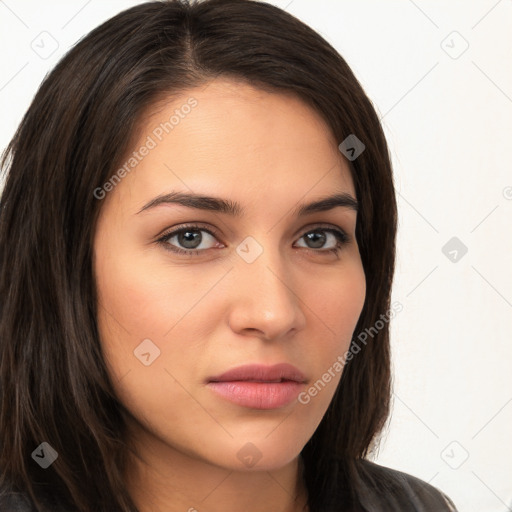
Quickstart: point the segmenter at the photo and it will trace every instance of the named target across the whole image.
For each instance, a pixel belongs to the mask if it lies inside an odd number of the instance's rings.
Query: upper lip
[[[275,364],[277,365],[268,366],[257,364],[252,364],[236,367],[221,374],[208,379],[209,382],[243,381],[264,382],[296,381],[302,383],[306,381],[306,379],[302,372],[293,365],[287,363]]]

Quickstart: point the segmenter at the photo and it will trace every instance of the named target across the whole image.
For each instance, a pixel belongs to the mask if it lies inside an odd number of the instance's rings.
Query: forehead
[[[320,114],[293,94],[268,92],[247,84],[223,79],[183,92],[179,95],[162,99],[151,107],[141,120],[130,153],[139,152],[144,146],[150,147],[122,183],[123,187],[131,189],[130,197],[140,201],[149,196],[176,189],[204,193],[213,191],[222,196],[239,196],[240,201],[279,200],[286,197],[299,199],[306,195],[323,195],[335,189],[355,195],[353,184],[348,165],[337,148],[337,142],[329,127]]]

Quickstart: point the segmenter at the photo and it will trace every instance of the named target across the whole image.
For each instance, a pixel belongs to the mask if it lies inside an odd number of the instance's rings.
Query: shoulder
[[[11,490],[6,486],[2,485],[0,488],[0,511],[19,512],[35,512],[36,509],[34,508],[31,500],[24,493],[16,492]]]
[[[360,481],[360,500],[363,506],[369,510],[420,512],[456,512],[455,505],[447,496],[435,487],[416,477],[406,473],[379,465],[367,460],[358,460],[358,466]]]
[[[38,512],[38,509],[30,497],[28,492],[23,492],[15,489],[8,483],[4,481],[0,483],[0,512]],[[53,499],[45,493],[39,490],[38,495],[40,503],[44,510],[53,512],[64,511],[64,510],[54,497]]]

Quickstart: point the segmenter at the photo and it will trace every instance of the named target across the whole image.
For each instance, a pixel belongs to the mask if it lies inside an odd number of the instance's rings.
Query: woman
[[[68,53],[44,81],[3,158],[6,182],[1,201],[0,234],[1,510],[29,511],[300,511],[455,511],[449,499],[425,481],[366,461],[388,416],[390,395],[389,321],[396,306],[390,304],[395,252],[396,205],[386,141],[374,109],[346,63],[330,45],[306,25],[273,5],[243,0],[208,0],[191,4],[181,1],[149,2],[124,11],[91,32]]]

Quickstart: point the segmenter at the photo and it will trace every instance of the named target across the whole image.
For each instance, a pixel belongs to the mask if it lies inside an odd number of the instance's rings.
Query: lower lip
[[[241,381],[228,381],[224,382],[209,382],[208,387],[222,397],[238,405],[255,409],[274,409],[285,406],[297,398],[303,386],[301,383],[294,381],[285,381],[277,383],[268,383]]]

